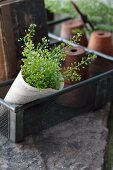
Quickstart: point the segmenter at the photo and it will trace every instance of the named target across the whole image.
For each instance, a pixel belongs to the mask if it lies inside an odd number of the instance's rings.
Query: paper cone
[[[9,102],[15,104],[23,104],[28,103],[37,99],[40,99],[54,93],[58,91],[58,90],[56,90],[51,88],[43,89],[40,91],[38,91],[38,89],[31,86],[25,82],[22,76],[21,71],[20,71],[14,82],[6,95],[4,100],[7,102]],[[65,83],[61,82],[59,90],[60,90],[63,88],[64,84]]]

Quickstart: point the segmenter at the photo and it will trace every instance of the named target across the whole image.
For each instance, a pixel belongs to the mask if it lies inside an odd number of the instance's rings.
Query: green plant
[[[59,87],[62,80],[63,82],[63,78],[68,80],[75,81],[79,81],[81,77],[80,76],[77,72],[78,69],[79,71],[81,67],[83,67],[91,62],[96,57],[95,55],[91,55],[83,58],[83,60],[79,63],[72,63],[70,67],[65,68],[63,72],[62,71],[61,66],[61,62],[65,60],[66,56],[64,48],[65,48],[65,44],[63,43],[59,44],[61,45],[56,46],[52,49],[49,48],[48,42],[46,38],[42,38],[42,43],[38,43],[36,48],[32,40],[33,37],[35,33],[35,29],[36,25],[35,24],[31,24],[24,38],[23,38],[19,40],[24,42],[23,51],[22,53],[24,58],[22,59],[23,63],[23,64],[21,67],[22,74],[25,81],[32,86],[37,88],[40,89],[51,88],[55,89],[59,89]],[[78,40],[76,37],[74,38],[77,40]]]
[[[83,13],[86,13],[91,21],[94,23],[95,27],[95,29],[110,31],[112,31],[113,29],[112,24],[113,26],[113,1],[112,4],[109,2],[107,0],[105,4],[105,1],[101,0],[85,0],[87,1],[82,0],[78,0],[77,3],[79,7]]]

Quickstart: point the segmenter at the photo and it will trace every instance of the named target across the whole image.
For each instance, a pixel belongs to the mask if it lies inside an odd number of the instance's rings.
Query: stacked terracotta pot
[[[89,40],[88,47],[89,48],[96,51],[112,56],[113,56],[113,52],[112,39],[112,33],[105,31],[96,31],[92,32],[92,33]],[[112,63],[100,58],[98,58],[91,64],[90,69],[91,76],[94,76],[96,74],[100,74],[98,73],[104,72],[111,69],[112,67],[113,69],[113,63]]]
[[[113,55],[112,39],[112,34],[110,32],[102,31],[96,31],[92,32],[88,45],[88,48],[101,52],[105,54],[112,55]]]
[[[93,97],[91,93],[90,92],[90,88],[88,86],[84,86],[79,88],[66,93],[58,97],[57,102],[62,105],[73,108],[78,108],[86,106],[91,104],[93,99]],[[82,58],[86,56],[84,49],[80,47],[75,47],[77,48],[66,48],[65,51],[67,56],[65,62],[63,63],[62,70],[65,66],[65,68],[71,65],[71,63],[76,62],[76,63],[81,62]],[[84,67],[86,68],[81,68],[78,72],[81,76],[81,80],[84,80],[88,78],[89,76],[88,66]],[[78,82],[65,81],[65,87],[67,87],[76,83]]]
[[[83,33],[81,37],[80,42],[79,44],[85,46],[87,46],[88,43],[86,35],[84,29],[84,23],[80,20],[70,20],[66,22],[64,22],[61,26],[61,37],[62,37],[69,40],[70,39],[76,34],[73,32],[77,32],[77,30],[83,31],[81,32]]]

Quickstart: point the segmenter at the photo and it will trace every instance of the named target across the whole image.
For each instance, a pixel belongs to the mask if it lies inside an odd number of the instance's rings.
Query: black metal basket
[[[58,92],[42,99],[34,101],[24,105],[18,105],[12,104],[5,102],[1,97],[0,99],[0,103],[1,107],[0,112],[0,133],[1,133],[11,140],[15,142],[19,142],[23,140],[25,136],[41,133],[39,132],[50,127],[65,120],[67,120],[73,117],[86,112],[97,109],[101,107],[107,102],[112,100],[113,96],[113,58],[104,54],[91,50],[88,49],[83,47],[87,53],[95,53],[98,57],[104,64],[105,68],[102,68],[102,66],[96,65],[95,66],[96,71],[91,73],[91,74],[88,79],[85,80],[65,88]],[[59,37],[57,37],[51,34],[49,34],[49,38],[54,38],[57,43],[63,42],[68,43],[70,43],[66,40]],[[4,88],[11,85],[13,82],[13,80],[9,80],[0,84],[0,88]],[[74,107],[69,104],[73,102],[71,97],[69,100],[68,96],[73,93],[75,93],[76,100],[74,102],[75,102],[75,106]],[[78,45],[71,43],[73,47],[78,46]],[[67,102],[66,98],[67,98],[69,102],[68,104]],[[89,67],[91,68],[94,66],[92,65]],[[101,69],[97,68],[101,67]],[[79,97],[79,101],[78,103],[78,99]],[[87,97],[87,102],[86,100]]]

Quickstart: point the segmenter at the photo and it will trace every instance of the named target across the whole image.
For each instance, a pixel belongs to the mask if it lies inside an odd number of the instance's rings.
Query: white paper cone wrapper
[[[5,97],[4,99],[7,103],[8,102],[15,104],[23,104],[28,103],[35,100],[40,99],[56,92],[57,92],[62,89],[64,85],[64,83],[62,82],[60,87],[59,90],[56,90],[51,88],[43,89],[40,91],[38,91],[38,89],[31,86],[25,82],[22,76],[21,71],[20,71],[12,85]]]

